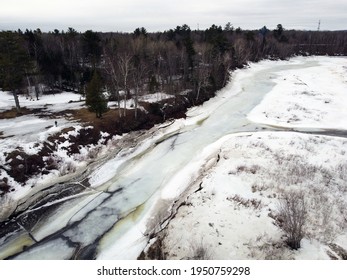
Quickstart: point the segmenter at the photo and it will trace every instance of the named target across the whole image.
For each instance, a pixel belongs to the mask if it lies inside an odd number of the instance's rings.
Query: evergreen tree
[[[190,36],[184,39],[184,44],[187,56],[187,60],[189,67],[193,68],[193,58],[196,53],[195,49],[194,48],[193,41]]]
[[[133,34],[134,34],[134,37],[137,38],[141,36],[146,37],[148,36],[148,34],[147,30],[143,27],[139,28],[136,28]]]
[[[228,49],[228,43],[222,28],[221,26],[217,26],[213,24],[210,28],[205,30],[206,41],[212,45],[213,47],[213,52],[215,57],[219,55],[220,54],[224,54]]]
[[[9,32],[0,32],[0,86],[3,90],[7,90],[12,92],[14,96],[17,111],[20,113],[20,107],[18,97],[17,95],[23,86],[23,81],[25,77],[26,73],[30,67],[30,60],[24,47],[24,43],[21,36],[17,33]]]
[[[102,52],[101,43],[101,39],[98,33],[91,30],[88,30],[83,34],[82,39],[82,46],[83,54],[87,62],[91,63],[92,67],[95,68],[96,66],[100,61],[101,56]]]
[[[280,42],[288,42],[288,38],[284,35],[284,29],[282,25],[280,24],[278,24],[277,27],[278,28],[274,30],[274,37]]]
[[[228,22],[225,26],[224,31],[228,32],[233,33],[234,29],[234,28],[230,22]]]
[[[278,24],[277,27],[278,28],[274,30],[274,34],[276,38],[282,36],[283,32],[283,30],[284,30],[282,25],[280,24]]]
[[[107,112],[107,101],[105,97],[102,92],[103,85],[102,82],[100,75],[95,71],[91,80],[88,84],[87,86],[86,93],[86,105],[88,106],[89,110],[96,113],[96,118],[101,118],[103,113]]]

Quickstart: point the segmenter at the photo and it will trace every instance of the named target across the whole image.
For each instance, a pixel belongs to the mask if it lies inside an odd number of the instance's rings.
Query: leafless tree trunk
[[[21,113],[21,109],[18,96],[17,91],[18,90],[13,90],[15,91],[12,91],[14,98],[16,107],[17,113]]]
[[[163,67],[163,72],[166,77],[167,81],[167,85],[169,90],[169,93],[175,93],[175,89],[174,85],[175,81],[174,77],[178,75],[179,72],[178,67],[179,62],[178,61],[179,54],[177,49],[173,42],[166,42],[164,46],[163,47],[164,51],[163,49],[164,58],[166,62],[164,69]]]
[[[39,97],[42,92],[41,93],[41,89],[39,85],[39,79],[36,77],[34,77],[34,87],[35,91],[36,99],[39,100]],[[61,80],[60,82],[60,89],[61,87]]]
[[[142,86],[145,74],[146,69],[147,69],[145,64],[141,59],[138,63],[138,64],[134,70],[133,76],[135,88],[135,95],[134,99],[135,107],[135,117],[137,120],[138,114],[138,99],[140,91],[140,89]]]
[[[26,92],[28,97],[30,97],[31,85],[30,79],[28,74],[26,70],[25,72],[28,85],[28,90]]]
[[[114,58],[113,60],[110,54],[110,56],[106,54],[105,53],[105,57],[106,65],[105,70],[108,76],[109,76],[109,80],[111,84],[111,92],[115,94],[117,98],[118,106],[119,117],[121,117],[120,101],[119,88],[119,81],[116,70]]]
[[[143,79],[143,74],[145,69],[142,65],[140,69],[139,66],[136,70],[136,73],[134,74],[135,94],[134,100],[135,106],[135,117],[137,120],[138,114],[138,98]]]
[[[127,95],[129,91],[128,85],[128,81],[131,69],[131,60],[132,56],[131,55],[126,53],[127,54],[121,55],[118,58],[118,64],[121,76],[122,76],[123,84],[124,92],[125,90],[124,97],[124,112],[123,116],[126,116],[126,105]]]
[[[209,70],[207,66],[205,65],[200,65],[196,71],[197,71],[196,75],[197,83],[197,88],[196,101],[198,101],[200,94],[201,88],[207,85],[208,83],[208,78]]]

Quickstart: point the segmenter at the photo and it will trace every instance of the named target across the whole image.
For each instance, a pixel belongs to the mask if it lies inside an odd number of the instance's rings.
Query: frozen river
[[[273,80],[279,71],[307,68],[318,65],[315,60],[272,62],[267,61],[255,64],[251,68],[236,71],[230,83],[213,98],[202,106],[190,109],[187,118],[160,125],[148,132],[146,138],[138,143],[136,147],[126,149],[108,157],[107,161],[90,169],[86,179],[88,188],[84,187],[78,182],[55,185],[55,199],[39,201],[12,220],[1,225],[0,232],[0,258],[33,259],[135,259],[147,243],[152,229],[157,224],[159,219],[165,218],[171,205],[198,176],[205,164],[217,156],[219,144],[224,136],[234,133],[248,131],[255,131],[268,128],[251,122],[247,119],[247,115],[275,85]],[[58,194],[69,188],[80,188],[84,190],[77,194],[60,199]]]

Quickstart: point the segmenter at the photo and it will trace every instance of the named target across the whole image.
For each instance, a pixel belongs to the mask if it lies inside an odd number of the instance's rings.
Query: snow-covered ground
[[[346,160],[347,150],[347,139],[334,137],[316,136],[287,132],[259,132],[257,133],[245,133],[230,136],[222,145],[218,154],[219,160],[194,187],[185,204],[179,210],[176,216],[169,224],[164,247],[169,259],[182,259],[193,258],[197,248],[205,248],[211,259],[329,259],[328,253],[336,255],[328,245],[335,244],[347,250],[347,164]],[[278,214],[278,203],[283,193],[291,190],[303,190],[308,206],[308,214],[305,237],[302,242],[302,248],[296,251],[290,250],[285,243],[285,233],[275,223],[274,217]]]
[[[163,100],[167,100],[175,97],[172,95],[167,94],[162,92],[156,92],[158,93],[150,94],[143,95],[139,97],[139,101],[145,101],[143,102],[153,103],[158,102]]]
[[[345,57],[340,58],[322,57],[310,58],[305,59],[312,61],[313,65],[308,69],[302,69],[286,70],[273,77],[271,80],[277,84],[266,96],[263,100],[248,116],[250,120],[257,123],[261,123],[273,126],[278,126],[290,128],[294,128],[340,129],[347,129],[347,63]]]
[[[61,93],[43,95],[39,97],[38,101],[35,96],[31,96],[19,95],[19,102],[21,107],[25,107],[31,109],[45,109],[52,112],[58,112],[70,109],[76,109],[80,108],[85,104],[84,99],[80,94],[65,92]],[[0,112],[8,110],[15,106],[14,98],[11,93],[7,92],[0,91]]]
[[[174,97],[175,96],[160,92],[155,92],[157,93],[141,95],[137,98],[139,103],[143,102],[150,103],[155,103],[160,102],[166,100],[173,99]],[[126,100],[122,99],[118,102],[119,101],[114,101],[108,102],[108,106],[111,108],[118,108],[118,106],[123,109],[125,107],[126,109],[130,109],[130,110],[135,108],[135,102],[134,98],[133,98]],[[144,111],[146,111],[144,107],[138,104],[138,109]]]
[[[4,152],[8,152],[18,147],[22,147],[27,154],[35,154],[41,142],[45,141],[48,137],[57,133],[65,128],[77,125],[76,122],[68,120],[63,117],[52,116],[51,112],[60,112],[69,109],[78,109],[84,105],[84,101],[80,102],[80,94],[66,93],[51,95],[44,95],[39,98],[39,100],[27,98],[23,96],[19,96],[20,103],[21,107],[25,107],[29,109],[42,109],[46,112],[42,114],[48,117],[40,117],[34,114],[25,115],[14,118],[4,119],[0,119],[0,129],[1,135],[0,150],[0,158],[2,158]],[[0,113],[11,109],[14,105],[14,99],[12,94],[0,91]],[[56,122],[58,126],[54,126]]]

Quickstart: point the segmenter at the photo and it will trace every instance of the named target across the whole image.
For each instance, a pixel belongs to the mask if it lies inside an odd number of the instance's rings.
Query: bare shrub
[[[47,157],[44,157],[44,161],[46,162],[46,169],[51,170],[55,169],[59,169],[59,160],[55,157],[51,155]]]
[[[260,168],[258,165],[254,165],[248,166],[242,165],[237,167],[237,173],[243,173],[241,172],[256,174],[257,172]]]
[[[279,204],[279,217],[280,225],[287,235],[287,243],[292,249],[296,250],[300,248],[300,243],[305,234],[304,229],[305,224],[307,219],[307,205],[302,191],[297,192],[293,191],[283,193],[283,196]]]
[[[297,155],[285,155],[281,153],[275,153],[274,156],[275,160],[278,164],[279,168],[274,170],[271,175],[275,183],[285,185],[295,185],[302,184],[309,181],[313,181],[316,177],[320,170],[317,166],[308,163],[305,158]]]
[[[251,189],[253,193],[258,192],[262,192],[268,190],[268,189],[274,187],[269,184],[265,184],[267,183],[261,181],[259,182],[253,183],[251,187]]]
[[[234,196],[225,198],[227,199],[227,200],[236,202],[239,205],[241,205],[247,208],[251,207],[255,209],[256,209],[260,208],[261,204],[261,201],[256,199],[250,199],[242,198],[242,197],[238,195],[234,195]]]
[[[62,165],[59,170],[59,175],[62,176],[66,175],[70,173],[72,173],[76,171],[76,167],[73,162],[69,161],[63,164]]]
[[[262,259],[267,260],[286,260],[292,258],[290,250],[287,248],[283,242],[272,239],[268,234],[264,233],[260,235],[258,235],[255,239],[251,239],[248,243],[243,243],[249,248],[249,252],[248,256],[253,259],[258,259],[258,260]]]
[[[195,241],[192,242],[190,246],[191,248],[191,257],[189,257],[189,259],[196,260],[210,260],[212,256],[211,250],[208,248],[206,243],[205,243],[202,238],[199,242]]]
[[[287,180],[290,185],[302,183],[309,180],[313,180],[314,179],[317,172],[317,167],[313,165],[307,164],[308,163],[304,161],[306,160],[299,159],[295,159],[295,160],[289,163],[287,167],[287,173],[286,171]]]
[[[96,148],[91,148],[88,152],[87,157],[90,159],[96,159],[99,153],[100,149],[100,147]]]
[[[347,163],[339,163],[341,164],[337,165],[336,170],[338,175],[340,179],[346,181],[347,179]]]

